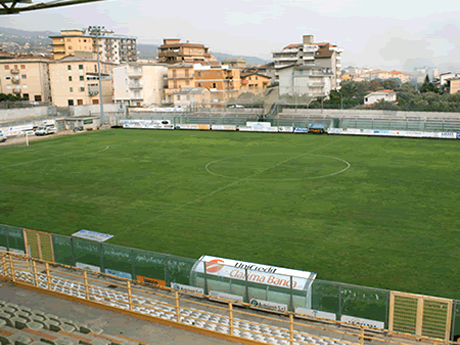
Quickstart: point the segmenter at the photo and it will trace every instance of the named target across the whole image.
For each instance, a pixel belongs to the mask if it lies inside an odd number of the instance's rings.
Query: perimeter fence
[[[109,274],[113,276],[163,287],[171,287],[246,303],[265,304],[266,308],[285,312],[308,313],[312,316],[348,322],[397,331],[407,332],[407,324],[417,324],[425,321],[425,327],[414,328],[413,334],[432,336],[443,339],[457,340],[460,329],[460,301],[439,298],[441,303],[439,309],[444,316],[434,315],[436,322],[431,322],[429,330],[426,317],[418,321],[416,308],[414,317],[399,300],[399,294],[395,300],[394,291],[316,279],[312,283],[300,288],[296,277],[275,274],[271,284],[259,284],[261,277],[260,272],[249,269],[237,269],[223,265],[218,265],[229,270],[229,275],[217,275],[205,262],[194,259],[97,242],[81,238],[47,233],[6,225],[0,225],[0,249],[60,264],[89,270],[95,273]],[[421,314],[435,297],[408,294],[414,304],[422,308]],[[419,299],[426,299],[425,309]],[[397,310],[403,310],[402,314]]]

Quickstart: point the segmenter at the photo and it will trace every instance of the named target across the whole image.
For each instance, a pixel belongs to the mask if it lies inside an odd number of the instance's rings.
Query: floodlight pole
[[[107,33],[112,33],[112,31],[110,31],[106,30],[104,26],[89,26],[88,29],[88,34],[91,36],[95,36],[96,40],[97,62],[98,71],[99,87],[99,95],[100,113],[101,121],[103,120],[104,116],[103,102],[102,85],[102,80],[100,62],[99,46],[98,39],[99,41],[99,36],[102,36]]]

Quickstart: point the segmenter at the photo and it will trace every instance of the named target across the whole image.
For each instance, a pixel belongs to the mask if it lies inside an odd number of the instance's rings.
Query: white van
[[[35,135],[39,136],[40,135],[55,134],[57,131],[56,126],[55,128],[54,124],[46,124],[48,125],[40,126],[35,130]]]
[[[4,142],[8,139],[7,138],[3,131],[1,129],[0,132],[0,142]]]

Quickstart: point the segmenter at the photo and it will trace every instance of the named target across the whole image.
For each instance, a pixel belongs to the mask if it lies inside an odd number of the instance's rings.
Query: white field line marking
[[[28,161],[1,167],[0,166],[0,170],[6,169],[7,168],[14,167],[31,163],[33,163],[48,160],[57,158],[73,154],[75,153],[72,152],[68,153],[60,155],[47,157],[35,160]],[[106,148],[100,151],[92,153],[95,154],[107,151],[109,148],[109,146],[106,147]],[[79,154],[74,154],[77,155]]]
[[[252,156],[256,155],[243,155],[226,158],[221,159],[210,162],[206,164],[205,168],[207,172],[213,175],[217,176],[236,180],[240,180],[245,179],[243,180],[260,181],[299,181],[309,179],[316,179],[328,177],[342,173],[349,169],[352,165],[350,163],[342,159],[333,156],[317,155],[307,154],[313,156],[330,158],[345,163],[347,167],[339,171],[333,173],[311,177],[296,178],[276,179],[262,179],[244,178],[234,177],[216,173],[210,170],[209,168],[212,164],[231,158],[237,157]],[[306,153],[301,155],[307,155]],[[300,157],[297,156],[293,158]]]
[[[120,235],[126,232],[137,228],[150,222],[169,214],[173,213],[182,209],[188,206],[197,202],[197,200],[202,200],[215,194],[219,192],[235,185],[242,181],[248,180],[252,177],[262,173],[283,164],[296,158],[305,155],[310,154],[310,153],[331,145],[344,139],[340,139],[332,142],[328,144],[321,146],[306,153],[301,154],[276,164],[273,166],[264,169],[249,176],[245,178],[240,179],[225,186],[217,189],[209,193],[194,200],[184,204],[164,213],[143,222],[133,227],[127,229],[115,235]]]

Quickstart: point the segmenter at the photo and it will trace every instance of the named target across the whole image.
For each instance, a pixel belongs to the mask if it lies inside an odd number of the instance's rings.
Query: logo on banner
[[[206,272],[213,273],[215,273],[221,270],[224,266],[220,264],[224,264],[224,261],[219,259],[215,259],[213,260],[212,260],[207,263],[206,264]]]

